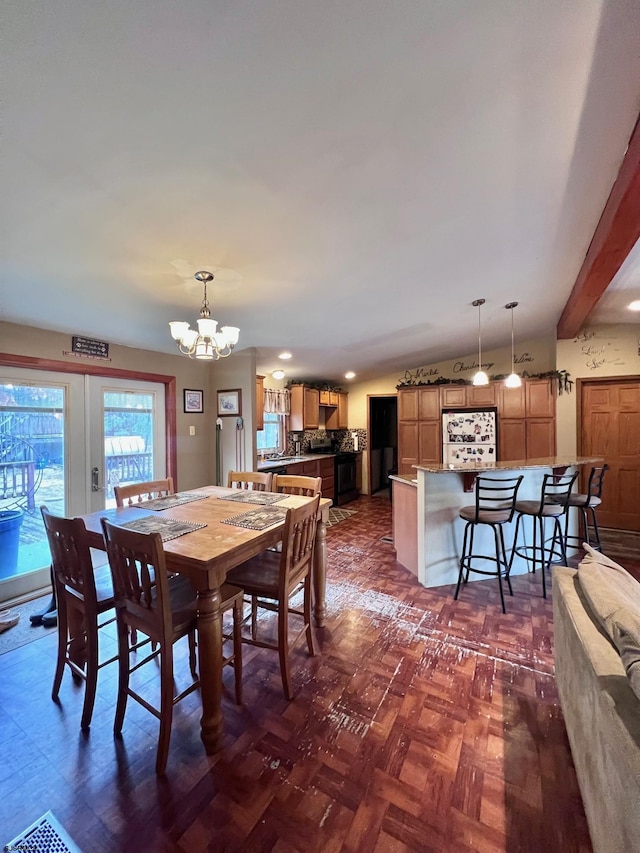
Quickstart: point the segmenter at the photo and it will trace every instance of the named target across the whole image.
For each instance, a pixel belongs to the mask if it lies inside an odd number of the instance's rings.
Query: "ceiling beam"
[[[625,156],[578,275],[557,326],[557,339],[569,339],[575,337],[581,329],[640,236],[640,119],[634,129]]]

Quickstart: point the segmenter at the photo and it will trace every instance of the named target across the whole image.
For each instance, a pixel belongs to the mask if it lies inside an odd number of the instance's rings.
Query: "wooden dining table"
[[[198,653],[202,703],[201,738],[209,755],[219,748],[224,727],[221,707],[222,685],[222,629],[220,609],[220,588],[231,569],[282,540],[285,519],[263,530],[253,530],[225,523],[224,520],[251,510],[264,508],[249,503],[225,500],[225,496],[238,496],[238,490],[215,486],[206,486],[191,491],[205,497],[151,514],[206,525],[164,543],[167,570],[187,577],[197,594]],[[323,627],[325,615],[326,559],[326,525],[332,500],[321,497],[316,537],[313,577],[313,614],[317,627]],[[105,550],[100,519],[105,518],[118,525],[142,518],[144,507],[130,507],[107,509],[82,516],[93,548]],[[284,495],[273,507],[284,509],[300,506],[311,499],[303,496]]]

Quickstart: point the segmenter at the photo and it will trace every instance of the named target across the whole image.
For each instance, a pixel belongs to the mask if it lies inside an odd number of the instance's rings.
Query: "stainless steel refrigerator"
[[[497,461],[497,412],[495,408],[490,409],[446,410],[442,412],[443,451],[443,464],[459,465],[480,463],[490,465]]]

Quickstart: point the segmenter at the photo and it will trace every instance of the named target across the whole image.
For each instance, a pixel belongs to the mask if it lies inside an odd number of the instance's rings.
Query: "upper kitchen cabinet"
[[[348,394],[345,392],[330,392],[332,397],[336,397],[336,402],[334,407],[325,409],[325,429],[329,430],[340,429],[347,429],[348,425]]]
[[[264,376],[256,376],[256,430],[260,430],[264,429]]]
[[[334,391],[324,390],[319,391],[319,405],[327,407],[338,407],[338,392]]]
[[[520,419],[526,417],[525,394],[526,383],[524,383],[516,388],[507,388],[502,382],[499,389],[498,402],[499,417],[507,419]],[[512,458],[524,458],[522,457],[509,457]]]
[[[528,379],[523,383],[525,387],[526,411],[526,417],[545,418],[554,418],[556,413],[555,406],[555,398],[553,386],[553,382],[551,378],[543,379]]]
[[[423,421],[428,420],[436,420],[440,421],[441,414],[440,401],[440,393],[438,387],[421,387],[418,391],[418,406],[419,420]]]
[[[441,387],[441,404],[442,408],[459,407],[463,407],[467,405],[467,387],[463,385],[449,385]]]
[[[290,388],[290,419],[289,428],[293,431],[302,431],[308,429],[318,429],[319,425],[319,390],[301,385],[295,385]]]
[[[402,388],[398,389],[397,400],[398,409],[397,410],[397,416],[399,421],[413,421],[418,420],[418,388],[413,387],[411,388]]]
[[[466,405],[470,407],[476,407],[493,406],[497,405],[497,390],[496,383],[492,382],[484,386],[466,386]]]

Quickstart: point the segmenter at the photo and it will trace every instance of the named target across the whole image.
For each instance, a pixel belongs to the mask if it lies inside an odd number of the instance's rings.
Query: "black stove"
[[[357,453],[353,451],[345,451],[337,450],[329,438],[312,439],[308,452],[312,454],[334,454],[334,476],[335,492],[334,503],[338,506],[354,500],[359,496],[356,484],[356,461]]]

